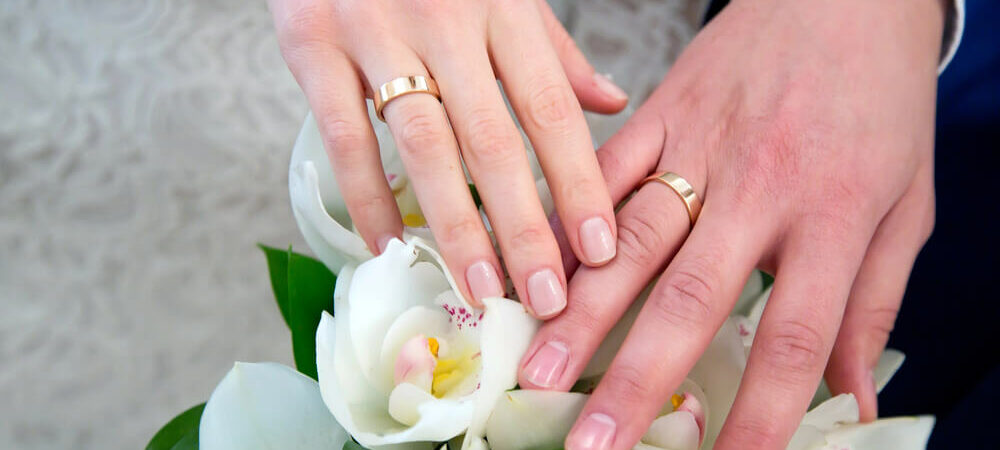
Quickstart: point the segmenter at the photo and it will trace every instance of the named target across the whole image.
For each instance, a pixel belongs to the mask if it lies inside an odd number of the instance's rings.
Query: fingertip
[[[565,343],[555,340],[550,340],[538,346],[523,363],[519,372],[519,378],[522,388],[541,389],[552,389],[559,385],[569,361],[569,347]]]
[[[620,87],[612,81],[609,75],[605,75],[595,71],[592,78],[595,85],[610,102],[616,104],[620,104],[622,108],[628,101],[628,94]]]
[[[529,310],[535,318],[545,320],[556,316],[565,309],[567,302],[566,290],[558,275],[550,268],[543,268],[529,275],[526,281],[526,288],[528,295],[528,302]]]
[[[494,297],[504,297],[503,282],[495,265],[488,261],[484,260],[480,260],[469,265],[465,272],[465,278],[469,289],[470,301],[474,307],[482,309],[484,306],[483,299]]]
[[[580,244],[580,260],[589,266],[594,267],[602,266],[612,260],[616,254],[616,241],[609,223],[604,217],[596,216],[583,221],[579,227],[579,233],[578,237]]]

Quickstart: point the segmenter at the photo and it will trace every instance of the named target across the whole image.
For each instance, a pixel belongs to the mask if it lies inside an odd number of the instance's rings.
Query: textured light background
[[[234,360],[291,362],[289,338],[271,298],[264,259],[253,243],[303,246],[287,203],[286,176],[289,152],[307,105],[280,58],[264,2],[239,0],[45,0],[4,0],[0,9],[0,449],[125,449],[142,447],[161,424],[180,411],[205,399]],[[696,30],[705,0],[580,0],[559,2],[575,37],[598,69],[609,73],[637,99],[645,97]]]

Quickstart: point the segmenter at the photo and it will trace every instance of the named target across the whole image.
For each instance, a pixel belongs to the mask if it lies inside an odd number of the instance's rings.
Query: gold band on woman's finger
[[[641,185],[653,181],[661,183],[667,186],[677,194],[684,203],[689,215],[692,229],[700,213],[702,207],[702,203],[692,186],[682,177],[672,172],[664,172],[652,175],[642,180]]]
[[[440,92],[435,81],[429,77],[416,75],[397,78],[383,84],[379,88],[374,94],[374,102],[377,118],[384,122],[383,109],[390,101],[401,96],[416,93],[424,93],[432,95],[440,101]]]

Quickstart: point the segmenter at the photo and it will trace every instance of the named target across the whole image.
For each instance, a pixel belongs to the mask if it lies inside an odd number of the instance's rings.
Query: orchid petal
[[[417,336],[440,338],[448,334],[452,327],[448,320],[448,316],[441,309],[423,306],[416,306],[405,311],[393,322],[386,334],[382,344],[380,361],[383,367],[396,367],[401,350],[406,343]],[[422,387],[422,383],[413,383]]]
[[[579,377],[581,379],[588,379],[605,373],[621,347],[632,325],[636,320],[652,289],[654,283],[650,283],[632,303],[623,315],[604,338]]]
[[[324,402],[331,413],[336,417],[338,421],[351,435],[356,436],[363,430],[373,430],[385,426],[398,426],[387,413],[380,414],[374,411],[363,410],[356,406],[375,404],[386,401],[384,396],[368,383],[364,377],[358,375],[359,366],[353,352],[347,327],[339,326],[332,316],[324,312],[317,330],[316,341],[317,367],[320,391]],[[338,316],[341,321],[346,317]]]
[[[319,181],[315,163],[311,161],[304,161],[289,167],[289,189],[293,214],[306,242],[321,261],[334,273],[338,273],[343,265],[350,263],[356,264],[373,257],[362,238],[331,217],[323,203],[320,191]]]
[[[516,390],[508,392],[499,399],[486,425],[486,438],[493,450],[547,449],[562,448],[564,440],[567,436],[589,396],[585,394],[567,392],[532,390]]]
[[[855,423],[859,422],[859,411],[857,401],[853,394],[841,394],[826,401],[806,413],[801,422],[802,425],[810,426],[824,432],[830,431],[839,425]]]
[[[361,373],[387,396],[393,387],[390,371],[382,373],[376,370],[379,365],[383,340],[395,320],[406,310],[417,305],[431,306],[438,294],[449,289],[448,282],[437,267],[417,261],[418,252],[412,244],[405,244],[397,239],[392,239],[382,254],[363,263],[355,270],[354,279],[350,285],[349,304],[351,318],[348,323],[355,354],[361,366]]]
[[[705,431],[705,447],[711,449],[734,403],[747,362],[744,346],[735,319],[731,318],[724,322],[703,354],[688,374],[688,378],[703,390],[712,394],[702,404],[707,410],[707,421]]]
[[[357,440],[367,448],[421,441],[434,442],[444,441],[460,434],[467,427],[472,408],[472,401],[434,400],[418,405],[420,420],[411,427],[407,427],[388,414],[386,397],[378,396],[373,399],[347,403],[347,397],[356,395],[341,388],[345,379],[336,375],[336,361],[350,361],[350,357],[342,357],[342,353],[352,351],[350,344],[344,345],[339,341],[343,336],[331,315],[324,313],[317,334],[317,365],[320,381],[320,390],[323,401],[344,428]],[[430,443],[420,443],[416,448],[431,448]]]
[[[516,386],[519,363],[541,323],[530,315],[520,303],[505,298],[485,298],[484,302],[486,309],[480,325],[481,331],[480,347],[482,354],[482,367],[480,387],[476,394],[475,410],[466,437],[474,439],[482,437],[485,433],[486,424],[495,405],[504,392]]]
[[[395,395],[398,385],[402,383],[414,385],[428,393],[432,390],[433,374],[436,364],[435,356],[429,345],[427,338],[422,335],[416,335],[404,343],[397,353],[394,366],[394,382],[397,386],[391,395]],[[390,395],[390,414],[392,414],[392,399]],[[406,423],[398,418],[401,422]]]
[[[905,359],[905,353],[894,349],[884,349],[876,366],[873,370],[873,379],[874,377],[877,392],[881,392],[902,365]]]
[[[686,411],[677,411],[657,418],[653,422],[642,437],[641,442],[659,448],[667,450],[695,450],[699,449],[700,431],[693,413]]]
[[[840,427],[826,435],[827,447],[823,448],[830,450],[846,448],[853,450],[880,450],[884,449],[905,450],[920,450],[925,449],[935,421],[932,416],[922,416],[918,417],[902,417],[878,420],[874,422],[865,424],[857,424]]]
[[[237,363],[214,390],[203,412],[199,430],[199,447],[208,450],[240,449],[244,450],[284,448],[307,449],[340,449],[350,437],[337,422],[324,405],[316,382],[288,367],[275,363]]]
[[[876,366],[873,370],[873,377],[877,392],[881,392],[901,366],[905,360],[905,356],[902,352],[892,349],[884,349]],[[810,405],[810,409],[814,408],[834,397],[825,380],[821,380],[819,385]]]
[[[412,426],[419,422],[420,417],[419,408],[422,404],[436,400],[429,392],[416,385],[408,383],[401,383],[395,387],[389,397],[388,404],[388,409],[389,413],[394,419],[407,426]]]
[[[739,315],[746,316],[754,305],[754,301],[760,296],[764,289],[763,282],[763,274],[758,270],[753,270],[750,274],[747,281],[732,310],[732,315]]]

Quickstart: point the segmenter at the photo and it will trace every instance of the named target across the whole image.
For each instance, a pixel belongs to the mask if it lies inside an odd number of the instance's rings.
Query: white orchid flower
[[[199,448],[206,450],[264,450],[282,448],[287,449],[315,450],[340,449],[350,437],[329,412],[321,400],[319,387],[315,381],[286,366],[275,363],[237,363],[215,389],[206,405],[201,418],[199,433]]]
[[[334,297],[335,316],[324,315],[317,331],[317,366],[323,400],[337,419],[359,443],[370,448],[395,444],[422,442],[444,442],[466,432],[467,440],[475,440],[484,433],[485,423],[497,399],[516,385],[518,363],[539,325],[518,302],[502,298],[485,299],[486,311],[475,310],[463,299],[438,254],[418,237],[406,243],[393,239],[383,254],[357,266],[344,266],[338,279]]]

